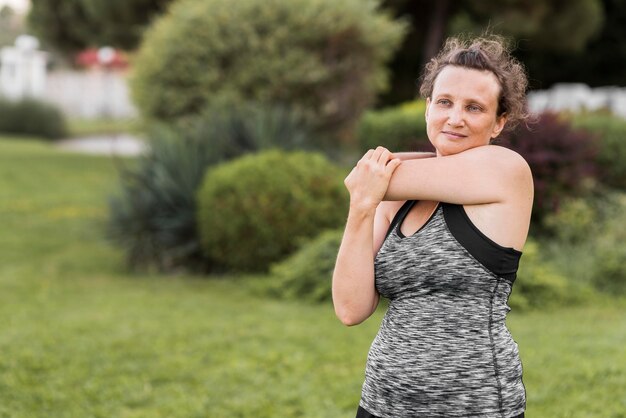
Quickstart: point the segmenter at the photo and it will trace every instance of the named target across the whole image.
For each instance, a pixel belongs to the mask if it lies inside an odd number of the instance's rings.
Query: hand
[[[401,164],[401,160],[397,158],[387,149],[379,146],[374,150],[370,150],[359,160],[357,164],[343,182],[350,193],[350,206],[366,210],[375,210],[384,197],[392,175],[395,169]]]

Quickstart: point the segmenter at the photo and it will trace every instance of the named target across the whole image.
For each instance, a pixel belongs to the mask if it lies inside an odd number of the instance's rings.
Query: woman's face
[[[482,71],[449,65],[443,68],[435,80],[431,97],[427,98],[426,117],[428,138],[435,148],[438,156],[452,155],[476,147],[489,144],[490,140],[498,135],[503,128],[506,119],[504,115],[500,117],[496,116],[500,86],[496,77],[491,71]]]

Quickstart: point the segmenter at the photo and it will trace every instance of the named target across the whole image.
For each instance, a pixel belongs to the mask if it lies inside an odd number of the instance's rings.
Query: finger
[[[378,146],[374,151],[374,152],[371,157],[371,160],[376,161],[376,162],[379,161],[381,154],[386,150],[384,147]]]
[[[393,159],[386,165],[385,170],[385,172],[389,175],[391,175],[395,170],[402,162],[400,159],[396,158],[397,159]]]
[[[362,160],[369,160],[372,156],[374,154],[375,150],[371,149],[369,149],[363,156],[361,159]]]
[[[389,150],[385,149],[384,150],[381,154],[378,160],[378,162],[382,164],[386,164],[393,158],[391,153]]]

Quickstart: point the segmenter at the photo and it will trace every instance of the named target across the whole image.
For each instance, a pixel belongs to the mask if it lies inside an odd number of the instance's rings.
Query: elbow
[[[357,325],[363,322],[367,318],[362,316],[356,315],[348,310],[335,308],[335,314],[342,324],[349,327]]]

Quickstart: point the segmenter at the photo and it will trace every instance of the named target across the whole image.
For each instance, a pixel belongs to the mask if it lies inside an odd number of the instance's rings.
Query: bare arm
[[[436,157],[436,154],[432,152],[394,152],[393,154],[395,158],[397,158],[403,161],[415,159],[427,158]]]
[[[371,315],[375,310],[379,300],[379,296],[375,289],[374,280],[373,227],[374,227],[375,211],[351,209],[349,213],[344,235],[339,250],[333,275],[332,292],[336,315],[345,325],[355,325],[360,323]]]
[[[356,325],[368,318],[376,309],[379,299],[374,283],[374,258],[383,241],[389,222],[385,209],[394,203],[382,201],[391,175],[400,163],[390,152],[379,147],[376,151],[369,151],[359,162],[346,179],[346,186],[350,192],[350,209],[346,226],[338,254],[332,280],[332,293],[336,316],[346,325]]]
[[[501,203],[517,196],[532,193],[532,178],[527,164],[517,153],[499,146],[487,145],[474,148],[454,155],[432,158],[415,159],[404,161],[393,174],[385,195],[385,200],[429,200],[460,204],[471,204]]]

